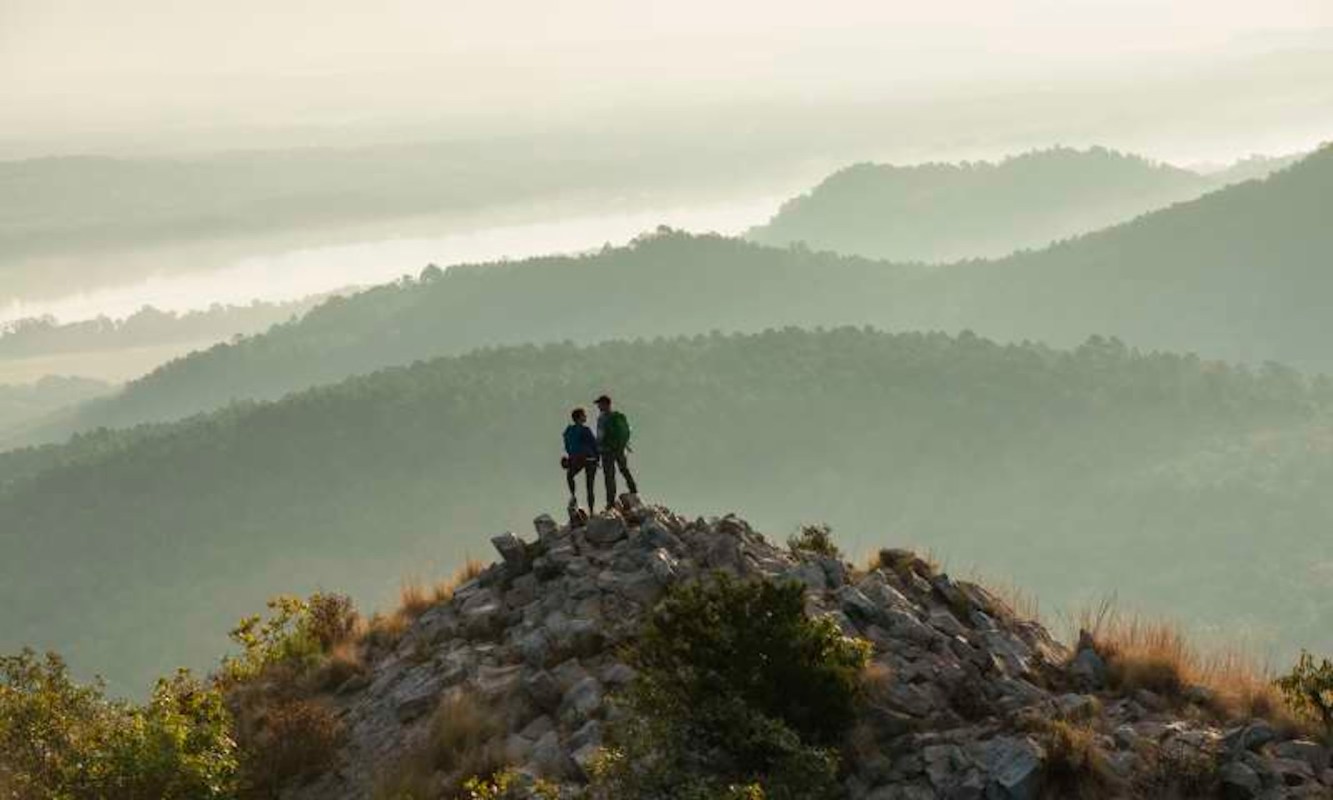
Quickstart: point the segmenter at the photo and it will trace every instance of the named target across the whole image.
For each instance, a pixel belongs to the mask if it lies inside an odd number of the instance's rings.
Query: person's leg
[[[588,460],[584,467],[586,479],[587,504],[590,511],[595,509],[595,488],[597,468],[597,464],[596,460]]]
[[[616,474],[616,465],[614,453],[608,452],[602,454],[602,467],[604,472],[606,496],[607,507],[609,508],[614,502],[617,495]]]
[[[627,463],[627,454],[623,450],[616,454],[616,460],[620,470],[623,474],[626,480],[628,491],[632,494],[638,494],[636,482],[629,469]]]
[[[578,472],[578,468],[572,467],[567,467],[566,472],[567,484],[571,501],[571,503],[576,503],[576,490],[575,477]]]

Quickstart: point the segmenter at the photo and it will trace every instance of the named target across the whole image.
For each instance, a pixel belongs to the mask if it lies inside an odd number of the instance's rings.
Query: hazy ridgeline
[[[29,384],[10,385],[0,384],[0,433],[31,420],[47,415],[54,409],[65,407],[110,392],[113,387],[103,382],[84,378],[49,376]]]
[[[83,668],[102,670],[122,689],[140,689],[148,678],[179,663],[206,664],[222,650],[228,624],[276,591],[347,590],[368,603],[386,599],[403,575],[445,573],[467,554],[482,555],[503,525],[525,533],[533,514],[564,508],[563,476],[556,462],[567,409],[609,388],[635,424],[635,466],[647,496],[702,514],[754,508],[765,528],[782,533],[804,522],[829,521],[849,552],[906,542],[932,549],[954,568],[1016,579],[1052,608],[1110,593],[1231,640],[1251,639],[1285,657],[1298,645],[1327,649],[1330,594],[1333,455],[1327,426],[1333,389],[1277,367],[1253,372],[1176,355],[1139,355],[1112,341],[1097,340],[1071,352],[931,334],[889,335],[854,328],[810,333],[793,329],[753,335],[488,350],[386,371],[288,397],[275,404],[247,404],[177,424],[82,435],[66,445],[0,455],[0,603],[10,610],[0,635],[0,651],[29,644],[58,647]]]
[[[680,145],[656,148],[659,158],[638,158],[638,150],[621,143],[599,149],[576,140],[540,143],[490,136],[480,139],[425,144],[245,151],[175,158],[54,157],[0,163],[0,302],[29,294],[50,296],[141,279],[153,273],[186,274],[218,267],[219,261],[242,254],[338,241],[362,228],[383,239],[402,235],[404,230],[438,232],[442,220],[472,220],[481,214],[544,211],[543,217],[606,207],[611,197],[619,208],[646,198],[697,197],[752,181],[754,165],[741,155],[734,165],[714,156],[682,174],[674,166],[687,156]]]
[[[214,305],[208,309],[184,312],[164,311],[148,306],[120,320],[103,316],[92,319],[62,323],[50,317],[27,318],[0,325],[0,360],[26,358],[72,352],[96,352],[174,343],[226,338],[259,332],[277,323],[292,320],[321,301],[322,296],[287,302],[256,301],[248,305]]]
[[[1241,180],[1261,177],[1295,159],[1251,159],[1214,173],[1204,174],[1100,148],[1085,150],[1055,148],[1012,157],[999,162],[931,163],[905,167],[865,163],[851,166],[828,177],[811,191],[785,203],[773,220],[748,232],[748,237],[761,244],[784,245],[801,242],[813,249],[901,261],[946,262],[969,258],[1003,256],[1017,250],[1040,248],[1059,240],[1120,223],[1142,214]]]
[[[452,268],[325,303],[298,321],[173,362],[129,386],[120,396],[92,404],[31,434],[28,441],[55,440],[78,430],[176,418],[224,405],[232,399],[269,398],[379,368],[486,346],[563,340],[586,341],[799,325],[869,324],[895,330],[971,330],[999,340],[1033,340],[1071,347],[1093,334],[1115,335],[1136,346],[1177,350],[1256,363],[1272,359],[1314,371],[1333,369],[1327,342],[1333,330],[1324,300],[1333,292],[1333,274],[1326,263],[1333,237],[1324,200],[1333,189],[1333,149],[1325,149],[1264,181],[1244,183],[1045,250],[942,267],[899,265],[794,248],[774,249],[731,239],[666,232],[596,254]]]

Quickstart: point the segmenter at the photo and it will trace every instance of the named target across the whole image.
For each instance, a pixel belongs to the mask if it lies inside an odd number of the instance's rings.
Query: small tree
[[[1292,672],[1277,679],[1275,683],[1290,707],[1299,714],[1321,725],[1326,737],[1333,737],[1333,663],[1326,658],[1316,664],[1313,655],[1303,650]]]
[[[810,619],[804,612],[804,590],[798,583],[763,580],[739,581],[719,572],[711,581],[674,588],[653,612],[627,656],[639,673],[625,700],[631,714],[611,738],[615,745],[597,783],[606,796],[648,796],[674,798],[713,798],[746,795],[773,798],[820,798],[835,793],[837,760],[833,749],[853,721],[859,688],[858,676],[869,655],[865,643],[846,638],[830,619]]]
[[[832,536],[831,528],[825,524],[803,526],[798,534],[794,534],[788,538],[788,548],[795,556],[803,551],[826,557],[838,559],[842,556],[841,552],[834,543]]]

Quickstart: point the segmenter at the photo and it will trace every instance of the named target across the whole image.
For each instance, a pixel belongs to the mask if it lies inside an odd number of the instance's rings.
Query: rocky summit
[[[1268,798],[1333,796],[1329,750],[1285,725],[1209,713],[1209,689],[1184,686],[1176,697],[1112,688],[1107,663],[1090,636],[1068,649],[1036,622],[1019,618],[1000,598],[976,583],[954,580],[908,550],[883,550],[871,565],[859,568],[829,554],[775,544],[735,516],[690,519],[625,495],[618,510],[597,515],[574,528],[540,515],[531,542],[509,532],[492,540],[502,559],[416,618],[393,646],[373,657],[364,674],[349,679],[329,698],[347,732],[335,766],[287,795],[302,798],[382,798],[383,776],[426,742],[439,709],[464,696],[486,708],[493,724],[486,744],[512,767],[521,785],[558,785],[561,797],[583,797],[608,725],[624,712],[614,698],[637,674],[623,659],[622,650],[660,596],[675,583],[704,580],[718,570],[746,578],[799,581],[805,587],[807,614],[829,616],[849,635],[869,642],[873,651],[859,720],[842,751],[843,796],[878,800],[942,798],[1013,799],[1071,796]],[[441,773],[432,776],[438,786],[457,785],[461,776]]]

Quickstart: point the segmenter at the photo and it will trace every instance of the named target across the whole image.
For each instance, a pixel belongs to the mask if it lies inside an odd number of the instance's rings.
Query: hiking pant
[[[637,494],[637,486],[635,480],[628,469],[625,449],[604,451],[601,456],[602,466],[604,472],[608,506],[614,503],[617,497],[617,490],[616,471],[617,467],[624,476],[630,493]]]
[[[591,512],[595,505],[595,481],[598,462],[595,457],[590,457],[576,464],[572,460],[566,471],[568,488],[572,500],[576,498],[576,488],[575,479],[579,472],[584,472],[586,477],[586,487],[588,507]]]

